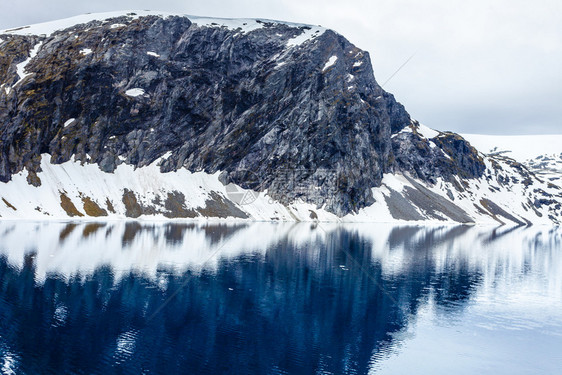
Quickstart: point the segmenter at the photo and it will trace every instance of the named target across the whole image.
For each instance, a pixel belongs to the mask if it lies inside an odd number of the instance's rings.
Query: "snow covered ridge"
[[[523,164],[539,177],[545,180],[560,184],[562,181],[562,134],[536,135],[519,135],[507,136],[489,135],[463,134],[462,136],[483,153],[491,155],[502,156],[512,158]]]
[[[137,168],[121,163],[114,173],[105,173],[96,165],[71,161],[58,165],[51,164],[49,155],[44,154],[41,163],[42,172],[37,173],[41,185],[35,187],[28,182],[28,174],[25,170],[13,176],[12,181],[0,184],[0,217],[10,219],[98,220],[102,217],[119,219],[132,218],[160,219],[179,218],[188,220],[215,219],[225,220],[359,222],[517,224],[549,224],[562,222],[562,191],[558,186],[520,170],[520,165],[506,160],[490,158],[485,159],[487,169],[484,177],[477,179],[446,181],[439,179],[435,185],[429,185],[403,174],[385,174],[382,186],[371,190],[376,202],[356,212],[340,217],[310,203],[296,202],[285,205],[271,199],[266,192],[252,192],[231,184],[225,186],[219,179],[220,173],[190,172],[185,169],[161,174],[158,165],[167,158],[167,154],[148,166]]]
[[[235,19],[202,17],[184,14],[157,11],[141,10],[132,10],[130,11],[123,11],[100,13],[90,13],[59,20],[13,28],[0,31],[0,34],[49,36],[55,32],[69,28],[76,25],[97,21],[107,22],[109,20],[122,17],[126,17],[129,22],[141,17],[152,16],[156,16],[165,19],[171,17],[185,17],[194,23],[200,26],[213,27],[224,27],[234,30],[239,29],[243,32],[247,33],[262,28],[266,23],[283,24],[291,27],[298,28],[306,27],[308,29],[296,38],[288,42],[288,46],[293,46],[301,44],[310,38],[317,37],[327,29],[317,26],[280,21],[261,19]],[[116,28],[126,26],[126,25],[119,23],[110,26]]]
[[[57,220],[72,218],[99,220],[100,217],[129,218],[147,217],[164,219],[171,218],[198,219],[212,218],[221,219],[248,219],[265,221],[278,220],[284,221],[309,220],[311,213],[308,209],[314,209],[313,205],[305,204],[289,208],[277,203],[271,203],[266,194],[256,194],[250,205],[240,205],[236,203],[236,194],[229,190],[231,186],[224,186],[219,180],[220,173],[210,174],[199,172],[192,173],[185,169],[181,169],[176,172],[161,173],[158,164],[166,159],[168,155],[163,156],[149,166],[138,168],[121,163],[114,173],[105,173],[95,164],[82,164],[76,161],[71,161],[58,165],[50,164],[50,155],[43,154],[41,165],[42,172],[37,174],[42,184],[37,187],[28,184],[26,170],[13,176],[12,181],[0,184],[0,214],[1,218],[44,219],[53,219]],[[324,212],[320,213],[320,220],[338,221],[333,214]],[[236,192],[245,192],[239,187]]]

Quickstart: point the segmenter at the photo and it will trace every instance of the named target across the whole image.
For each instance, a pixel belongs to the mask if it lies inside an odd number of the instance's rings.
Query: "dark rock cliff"
[[[437,177],[442,177],[445,181],[450,181],[452,177],[457,176],[461,178],[476,178],[482,176],[485,170],[485,166],[482,158],[472,146],[458,134],[448,132],[444,132],[429,140],[418,135],[413,125],[413,132],[397,134],[392,139],[392,145],[397,165],[399,170],[408,172],[419,179],[432,183],[436,182]]]
[[[24,168],[37,173],[41,154],[50,153],[52,163],[62,163],[74,156],[80,161],[98,164],[103,171],[111,172],[122,162],[138,166],[148,165],[167,153],[172,155],[160,164],[162,173],[184,168],[194,171],[223,172],[221,180],[268,192],[275,199],[287,203],[300,199],[317,204],[341,216],[373,203],[371,188],[380,185],[384,172],[407,171],[424,180],[432,182],[438,177],[449,178],[456,175],[465,178],[482,176],[484,166],[476,151],[458,135],[446,134],[434,139],[434,146],[415,132],[399,132],[406,127],[416,125],[402,106],[375,82],[369,56],[332,30],[318,31],[302,44],[288,45],[289,40],[310,31],[310,27],[263,21],[260,28],[248,32],[224,27],[198,25],[185,17],[146,16],[140,18],[120,17],[107,22],[95,21],[43,36],[2,35],[0,49],[0,136],[0,181],[5,182]],[[28,76],[20,80],[16,65],[26,60],[39,41],[38,53],[25,67]]]

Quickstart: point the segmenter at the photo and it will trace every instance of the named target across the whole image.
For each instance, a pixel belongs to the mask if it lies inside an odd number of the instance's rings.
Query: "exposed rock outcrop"
[[[418,171],[417,163],[436,165],[417,174],[420,178],[431,181],[438,175],[476,176],[482,173],[483,164],[473,156],[469,147],[457,147],[443,140],[442,147],[455,154],[455,163],[430,150],[413,134],[391,141],[390,137],[412,123],[405,109],[376,83],[368,55],[331,30],[256,20],[259,25],[248,32],[241,28],[197,24],[186,17],[149,16],[136,18],[131,15],[79,25],[43,37],[12,35],[1,45],[0,84],[13,89],[0,91],[0,180],[5,182],[25,167],[31,171],[38,171],[40,154],[49,153],[56,164],[68,161],[73,156],[84,162],[96,163],[107,173],[123,162],[137,166],[148,165],[166,153],[172,153],[161,165],[162,173],[184,168],[194,171],[226,171],[225,181],[260,190],[266,189],[274,199],[288,203],[300,198],[316,203],[339,215],[344,215],[372,203],[371,187],[380,186],[383,173],[397,170]],[[37,53],[24,68],[28,75],[22,81],[15,66],[27,59],[32,48],[40,43]],[[309,186],[321,187],[310,195]],[[435,162],[427,163],[427,157],[435,157]]]

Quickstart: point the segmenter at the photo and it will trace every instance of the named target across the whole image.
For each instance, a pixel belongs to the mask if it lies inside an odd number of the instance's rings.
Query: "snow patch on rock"
[[[417,129],[417,132],[424,137],[424,138],[429,139],[436,137],[441,133],[424,125],[420,124]]]
[[[322,27],[312,26],[306,26],[303,32],[297,36],[287,41],[287,47],[295,47],[300,45],[323,34],[326,29]],[[295,24],[287,23],[290,26],[297,27],[301,27],[304,25],[299,25]]]
[[[65,128],[69,126],[75,122],[75,118],[70,118],[72,119],[68,119],[67,122],[66,120],[63,126],[65,127]]]
[[[131,88],[133,89],[129,89],[124,93],[128,96],[132,97],[136,97],[144,95],[145,93],[144,89],[140,88]]]
[[[37,54],[43,42],[38,42],[33,48],[30,52],[30,56],[27,59],[20,63],[16,65],[16,67],[17,73],[20,78],[19,79],[12,87],[14,87],[20,83],[22,81],[28,76],[32,73],[26,73],[25,69],[28,64]]]
[[[335,64],[338,58],[336,57],[338,56],[331,56],[325,64],[322,70],[324,72],[329,68]]]

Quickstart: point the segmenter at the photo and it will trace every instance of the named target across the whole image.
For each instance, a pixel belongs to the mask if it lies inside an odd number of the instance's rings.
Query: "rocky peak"
[[[161,173],[186,168],[191,171],[222,172],[221,181],[260,191],[266,190],[273,199],[286,204],[300,199],[342,216],[373,203],[372,188],[381,184],[384,172],[407,171],[426,181],[434,181],[439,178],[482,176],[484,165],[476,151],[457,134],[443,134],[431,140],[417,133],[418,126],[399,103],[376,83],[368,53],[356,47],[336,32],[319,27],[263,20],[215,20],[186,16],[136,13],[80,18],[83,22],[70,26],[71,21],[7,31],[0,36],[0,181],[9,181],[13,175],[25,168],[32,174],[40,171],[41,154],[51,154],[51,163],[60,164],[74,158],[85,163],[95,163],[105,172],[112,172],[122,163],[142,167],[159,160]]]

